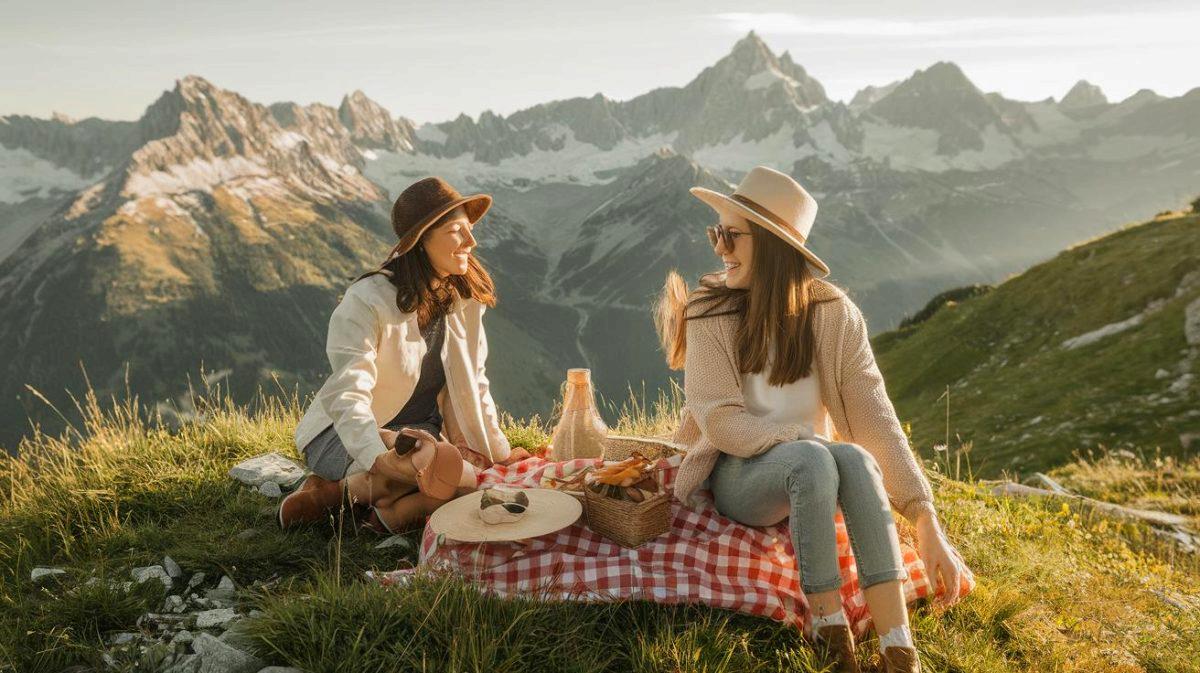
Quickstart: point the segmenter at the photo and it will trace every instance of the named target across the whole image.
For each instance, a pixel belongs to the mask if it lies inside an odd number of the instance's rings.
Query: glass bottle
[[[599,458],[603,456],[605,440],[609,430],[597,410],[589,368],[568,369],[565,383],[561,418],[551,437],[551,460],[562,461],[580,458]]]

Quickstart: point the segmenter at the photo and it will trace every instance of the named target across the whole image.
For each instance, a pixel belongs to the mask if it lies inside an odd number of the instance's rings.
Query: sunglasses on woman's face
[[[733,251],[737,239],[745,233],[741,232],[719,224],[707,227],[706,231],[711,244],[715,247],[719,240],[727,251]]]

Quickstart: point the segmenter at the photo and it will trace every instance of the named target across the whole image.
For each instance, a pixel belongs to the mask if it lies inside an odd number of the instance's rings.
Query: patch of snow
[[[45,197],[57,192],[76,191],[84,188],[95,182],[68,169],[36,156],[24,148],[12,149],[0,145],[0,202],[15,203],[36,197]]]
[[[284,150],[289,150],[304,142],[307,142],[307,138],[301,134],[294,131],[284,131],[272,137],[271,142],[277,147]]]
[[[1141,324],[1147,316],[1162,308],[1165,303],[1163,300],[1157,300],[1152,302],[1141,312],[1124,320],[1108,324],[1096,329],[1080,335],[1066,339],[1061,343],[1061,347],[1069,350],[1091,345],[1105,338],[1128,330]]]
[[[794,140],[795,132],[792,126],[784,125],[774,133],[758,140],[750,141],[745,140],[743,135],[724,143],[702,147],[693,151],[692,156],[696,162],[711,169],[744,173],[759,165],[766,165],[788,173],[795,162],[805,157],[817,154],[817,150],[809,144],[797,147]]]
[[[799,82],[775,68],[774,66],[768,65],[765,69],[755,73],[748,78],[743,84],[747,90],[753,91],[769,87],[778,81],[783,81],[793,87],[799,86]]]
[[[389,189],[403,188],[415,178],[426,175],[439,175],[456,185],[479,187],[498,184],[510,185],[519,191],[527,191],[536,183],[565,183],[587,185],[598,185],[610,183],[614,178],[603,173],[631,166],[662,147],[673,143],[677,133],[652,135],[624,140],[607,152],[589,143],[578,141],[568,129],[563,148],[559,150],[534,150],[527,154],[510,157],[496,163],[479,162],[472,152],[453,157],[438,157],[426,154],[401,153],[382,150],[377,151],[378,159],[368,164],[365,170],[366,176],[377,184]]]
[[[981,170],[995,168],[1022,157],[1022,151],[1009,136],[1001,132],[993,125],[987,126],[981,134],[984,144],[982,150],[967,150],[951,156],[937,154],[939,134],[931,129],[899,127],[867,121],[864,126],[863,154],[876,160],[889,162],[892,168],[899,170],[923,170],[933,172],[941,172],[952,169],[969,170]]]
[[[269,177],[270,173],[266,167],[240,156],[224,158],[215,158],[211,160],[197,158],[185,164],[172,165],[168,170],[134,174],[126,181],[122,195],[131,198],[177,194],[195,190],[202,191],[211,191],[213,187],[237,178],[250,176]]]

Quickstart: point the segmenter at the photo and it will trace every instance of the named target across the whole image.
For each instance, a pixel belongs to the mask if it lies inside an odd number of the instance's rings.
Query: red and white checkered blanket
[[[534,595],[549,599],[596,600],[641,599],[670,604],[695,602],[804,626],[808,617],[808,607],[801,589],[787,521],[768,527],[747,527],[720,515],[709,500],[700,513],[671,500],[672,522],[667,533],[634,549],[623,548],[578,523],[557,532],[520,542],[460,543],[435,534],[429,526],[425,528],[419,556],[422,565],[461,573],[490,593],[501,596]],[[545,476],[565,477],[589,465],[602,465],[602,460],[547,461],[532,457],[511,466],[496,465],[480,474],[479,486],[503,483],[532,488],[548,483]],[[848,618],[860,634],[869,627],[870,619],[858,581],[848,537],[839,513],[836,523],[843,583],[842,596]],[[931,592],[922,563],[911,545],[901,544],[909,577],[903,585],[909,603]],[[669,492],[682,456],[675,456],[658,461],[665,487]],[[371,575],[386,586],[405,581],[416,569],[405,569]],[[974,579],[967,570],[963,583],[963,594],[974,588]]]

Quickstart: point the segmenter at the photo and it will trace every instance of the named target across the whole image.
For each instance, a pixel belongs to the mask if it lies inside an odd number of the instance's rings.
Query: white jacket
[[[300,451],[331,423],[353,460],[349,473],[370,470],[376,457],[387,450],[379,435],[379,428],[393,418],[411,397],[416,385],[427,346],[420,332],[416,313],[401,312],[396,304],[396,289],[384,275],[373,275],[351,284],[330,318],[326,350],[333,371],[313,400],[296,429],[295,440]],[[457,299],[446,319],[445,337],[441,355],[447,383],[438,399],[446,437],[454,444],[467,447],[496,461],[505,459],[510,453],[509,443],[499,428],[498,415],[485,372],[487,344],[482,322],[485,306],[474,299]]]

